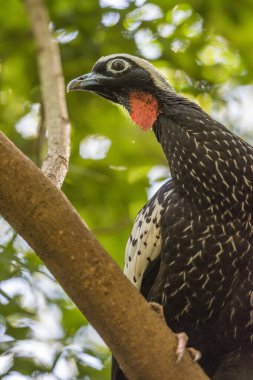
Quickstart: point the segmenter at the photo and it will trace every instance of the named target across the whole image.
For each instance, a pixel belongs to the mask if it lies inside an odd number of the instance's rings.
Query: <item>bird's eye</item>
[[[125,61],[121,60],[118,59],[118,60],[113,61],[111,65],[111,69],[115,70],[116,71],[123,71],[125,68]]]
[[[108,64],[108,70],[114,73],[119,73],[123,72],[129,68],[130,67],[130,63],[129,62],[122,59],[117,59],[110,61]]]

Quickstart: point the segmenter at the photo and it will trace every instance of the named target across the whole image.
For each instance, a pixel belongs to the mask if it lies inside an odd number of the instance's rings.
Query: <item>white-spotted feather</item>
[[[139,213],[135,221],[132,232],[126,246],[125,257],[125,262],[124,273],[136,288],[140,290],[143,275],[148,266],[148,264],[156,259],[159,255],[161,251],[162,241],[160,225],[161,218],[161,214],[164,204],[160,204],[156,195]],[[172,190],[169,190],[164,196],[165,200]]]

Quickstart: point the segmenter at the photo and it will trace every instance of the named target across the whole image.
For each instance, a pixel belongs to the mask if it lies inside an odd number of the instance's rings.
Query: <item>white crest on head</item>
[[[114,54],[107,56],[102,57],[97,61],[99,62],[103,62],[110,61],[117,58],[125,58],[130,60],[137,64],[137,65],[141,67],[149,73],[155,85],[159,88],[163,90],[168,90],[173,91],[173,90],[168,81],[152,64],[144,59],[128,54],[121,53],[119,54]]]

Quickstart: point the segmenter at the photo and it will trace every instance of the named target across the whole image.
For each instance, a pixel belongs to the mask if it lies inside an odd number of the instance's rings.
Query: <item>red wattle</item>
[[[152,94],[145,92],[140,92],[134,91],[130,93],[130,113],[132,120],[144,130],[148,130],[152,127],[156,120],[159,113],[158,102],[156,98]]]

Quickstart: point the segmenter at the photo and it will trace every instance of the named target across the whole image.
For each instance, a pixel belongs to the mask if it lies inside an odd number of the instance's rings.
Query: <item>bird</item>
[[[137,215],[126,248],[124,274],[149,302],[161,305],[166,324],[177,334],[186,337],[183,346],[191,347],[202,353],[198,363],[212,380],[249,380],[253,378],[253,147],[208,114],[196,103],[176,93],[164,75],[147,60],[128,54],[120,53],[101,57],[95,64],[90,72],[70,81],[68,91],[89,91],[124,107],[128,112],[132,121],[144,131],[152,131],[162,148],[170,169],[171,177],[160,188]],[[112,373],[112,380],[127,379],[114,359]]]

